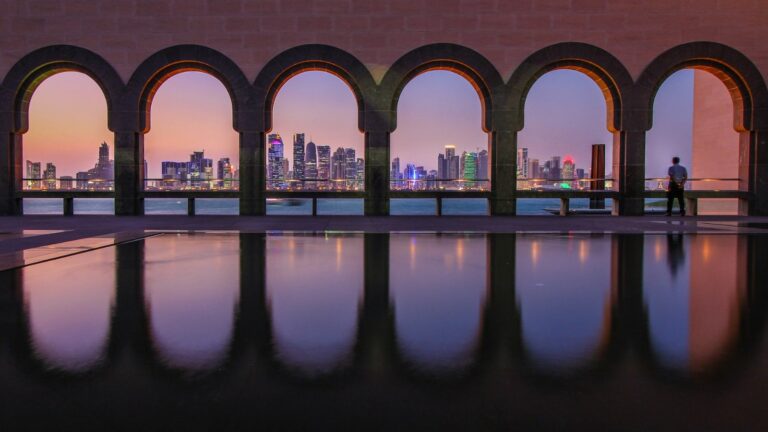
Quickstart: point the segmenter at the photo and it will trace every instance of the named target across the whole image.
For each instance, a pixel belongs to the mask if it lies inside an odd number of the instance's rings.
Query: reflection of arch
[[[667,77],[680,69],[693,68],[704,70],[713,74],[723,81],[733,99],[734,105],[734,128],[739,131],[766,129],[768,121],[764,116],[768,108],[768,90],[758,69],[748,58],[733,48],[715,42],[693,42],[671,48],[654,59],[643,71],[636,82],[636,100],[638,111],[633,114],[642,116],[640,124],[647,130],[652,127],[652,118],[653,104],[657,91]]]
[[[605,98],[607,106],[607,127],[612,133],[622,129],[627,115],[625,99],[628,92],[632,85],[632,79],[630,74],[619,60],[603,49],[584,43],[569,42],[556,44],[542,49],[529,56],[514,72],[507,84],[512,111],[517,113],[515,128],[520,131],[524,125],[524,111],[526,98],[530,89],[541,76],[551,71],[559,69],[568,69],[582,72],[591,78],[599,87]]]
[[[119,101],[123,88],[123,82],[117,73],[107,61],[97,54],[84,48],[67,45],[55,45],[38,49],[25,56],[14,65],[5,77],[3,83],[5,90],[0,98],[0,104],[4,111],[12,112],[12,132],[24,133],[28,130],[29,124],[28,113],[30,101],[35,90],[45,79],[55,74],[68,71],[76,71],[87,75],[94,80],[103,92],[107,103],[108,117],[108,129],[114,130],[114,116],[117,110],[116,105]]]
[[[386,105],[382,107],[390,112],[390,131],[395,131],[397,123],[397,108],[400,95],[407,84],[418,75],[431,70],[446,70],[454,72],[465,78],[476,90],[480,98],[483,111],[482,118],[482,129],[487,132],[493,129],[493,111],[497,102],[495,98],[496,93],[503,90],[503,81],[500,75],[493,65],[487,59],[477,52],[463,46],[445,43],[440,43],[423,46],[415,49],[400,57],[388,70],[384,76],[380,85],[382,100]]]
[[[269,131],[272,127],[272,110],[275,98],[282,86],[292,77],[302,72],[309,71],[323,71],[328,72],[338,77],[349,86],[357,101],[358,109],[358,127],[362,132],[365,128],[365,115],[368,108],[368,103],[375,91],[375,83],[368,69],[356,58],[343,50],[327,45],[312,44],[298,46],[285,51],[270,60],[260,72],[254,83],[255,100],[260,110],[263,110],[263,118],[259,119],[257,125],[260,131]]]
[[[139,112],[137,130],[146,133],[150,128],[150,112],[153,97],[163,82],[177,74],[188,71],[198,71],[207,73],[218,79],[227,90],[232,101],[233,119],[233,128],[239,131],[243,129],[253,114],[246,108],[251,96],[251,89],[247,79],[238,66],[230,59],[223,54],[210,48],[194,45],[179,45],[164,49],[147,58],[136,70],[131,77],[126,87],[123,109],[129,112]]]

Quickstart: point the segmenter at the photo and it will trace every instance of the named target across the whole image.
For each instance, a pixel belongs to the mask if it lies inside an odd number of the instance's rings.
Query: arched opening
[[[599,80],[581,69],[564,68],[551,71],[539,77],[532,85],[525,98],[524,113],[524,128],[518,133],[517,150],[517,189],[537,198],[518,200],[517,213],[522,215],[558,213],[561,201],[556,197],[546,197],[547,194],[612,189],[617,167],[612,164],[614,151],[613,120],[606,99],[612,97]],[[612,204],[603,199],[579,198],[570,200],[570,208],[575,211],[586,209],[609,211]],[[536,197],[536,192],[541,193],[541,198]]]
[[[271,314],[272,340],[276,359],[283,367],[309,377],[316,377],[340,371],[351,365],[357,331],[358,309],[362,301],[364,285],[363,238],[358,235],[340,235],[310,236],[294,235],[282,236],[267,236],[266,290]]]
[[[59,214],[63,213],[62,198],[43,198],[42,196],[54,194],[96,192],[111,193],[114,189],[113,135],[108,128],[108,111],[104,93],[97,83],[85,73],[73,71],[62,71],[46,77],[34,88],[28,108],[29,130],[23,135],[21,189],[27,195],[24,199],[24,214]],[[74,212],[84,214],[110,214],[114,212],[113,198],[74,198]]]
[[[668,183],[668,169],[674,156],[681,158],[680,164],[687,168],[688,174],[685,189],[693,191],[735,191],[743,188],[740,179],[740,164],[746,164],[740,158],[749,158],[748,154],[742,155],[740,147],[740,134],[734,127],[734,110],[741,107],[734,107],[733,96],[720,77],[704,69],[689,68],[677,71],[666,78],[656,92],[653,107],[653,128],[647,133],[645,163],[646,170],[645,189],[652,191],[666,191]],[[699,199],[697,210],[699,214],[738,214],[739,204],[736,198]],[[646,205],[651,212],[666,212],[666,199],[648,199]]]
[[[518,236],[516,258],[516,292],[520,311],[523,346],[532,367],[545,373],[562,374],[587,368],[599,360],[608,345],[611,335],[611,314],[614,298],[614,288],[612,284],[612,239],[608,236],[599,237],[575,236],[560,238],[531,235],[533,236]]]
[[[144,181],[144,190],[154,194],[144,202],[146,214],[188,213],[187,202],[177,198],[163,198],[156,192],[187,192],[209,194],[209,198],[197,199],[195,213],[200,214],[239,214],[238,200],[233,197],[221,198],[239,190],[239,133],[233,129],[233,117],[232,98],[221,80],[209,73],[191,70],[175,74],[158,83],[147,98],[150,115],[150,128],[144,137],[145,172]]]
[[[116,292],[115,267],[115,248],[103,248],[67,257],[61,260],[37,264],[20,269],[29,340],[34,357],[47,369],[58,370],[68,373],[86,373],[102,365],[106,357],[110,333],[110,327]]]
[[[747,294],[747,240],[736,236],[670,234],[666,236],[646,236],[644,249],[643,294],[647,312],[649,345],[655,362],[663,368],[690,376],[711,372],[725,359],[735,352],[740,332],[742,304]]]
[[[402,360],[419,372],[438,375],[459,374],[474,365],[480,339],[481,327],[488,289],[489,272],[487,256],[487,238],[482,235],[391,235],[390,240],[390,291],[394,308],[394,318],[399,352]]]
[[[145,257],[144,268],[144,302],[146,309],[148,332],[153,347],[163,366],[191,373],[207,373],[213,371],[227,361],[234,332],[240,289],[240,244],[238,236],[208,233],[201,236],[168,234],[147,238],[144,242]]]
[[[484,128],[484,113],[482,96],[470,79],[451,69],[433,69],[418,74],[405,84],[397,100],[397,128],[391,135],[391,151],[390,190],[394,192],[433,192],[486,193],[490,191],[490,160],[489,137]],[[391,203],[391,214],[435,214],[435,199],[424,198],[392,198]],[[443,199],[443,214],[488,214],[487,199],[457,198]]]
[[[275,92],[272,110],[272,129],[267,134],[266,183],[268,192],[295,192],[297,197],[270,198],[267,203],[267,214],[312,214],[311,200],[297,198],[301,194],[347,193],[351,195],[364,192],[365,159],[364,138],[358,127],[358,100],[350,85],[343,79],[333,73],[323,70],[306,70],[289,77]],[[363,199],[338,198],[319,198],[317,212],[321,214],[363,214]]]

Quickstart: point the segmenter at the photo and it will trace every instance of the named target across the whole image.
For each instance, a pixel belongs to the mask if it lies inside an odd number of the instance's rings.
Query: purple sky
[[[159,177],[161,160],[188,160],[191,151],[205,149],[206,156],[216,160],[227,155],[237,164],[238,137],[232,128],[231,102],[223,85],[211,76],[197,72],[186,72],[171,78],[157,91],[152,108],[152,128],[144,142],[150,177]],[[415,78],[405,87],[398,105],[398,129],[391,135],[392,157],[401,157],[401,168],[409,161],[434,170],[437,156],[447,144],[454,144],[459,152],[487,148],[487,135],[481,130],[481,106],[477,93],[465,79],[449,71],[430,71]],[[25,136],[25,159],[56,163],[60,176],[91,168],[96,160],[98,145],[103,139],[112,144],[111,134],[106,128],[106,105],[98,87],[85,75],[69,72],[51,77],[39,87],[32,99],[29,131]],[[519,135],[519,146],[529,148],[529,157],[543,161],[554,155],[572,155],[578,167],[588,167],[591,143],[606,143],[609,166],[612,138],[606,127],[605,102],[596,84],[580,72],[561,70],[546,74],[535,83],[528,96],[525,109],[525,127]],[[338,78],[328,73],[315,71],[299,74],[284,85],[275,101],[273,131],[282,135],[286,144],[286,156],[291,159],[292,133],[303,132],[317,144],[355,148],[359,156],[363,157],[363,136],[357,128],[356,102],[350,89]],[[654,126],[647,136],[647,175],[663,176],[672,155],[680,155],[684,162],[690,159],[693,87],[693,71],[680,71],[664,82],[656,100]]]

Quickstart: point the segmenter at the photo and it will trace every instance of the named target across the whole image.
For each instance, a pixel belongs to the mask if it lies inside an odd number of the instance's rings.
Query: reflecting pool
[[[765,430],[768,423],[768,346],[765,339],[768,236],[720,234],[665,235],[417,233],[191,233],[163,233],[0,273],[0,427],[4,430],[26,429],[143,430],[511,430]]]

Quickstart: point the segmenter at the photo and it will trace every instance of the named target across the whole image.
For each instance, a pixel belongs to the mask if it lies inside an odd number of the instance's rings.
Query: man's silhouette
[[[677,198],[681,216],[685,216],[684,187],[688,177],[687,171],[685,167],[679,164],[680,160],[679,157],[673,157],[672,161],[673,165],[669,167],[668,172],[669,180],[667,198],[668,198],[666,215],[671,216],[674,198]]]

